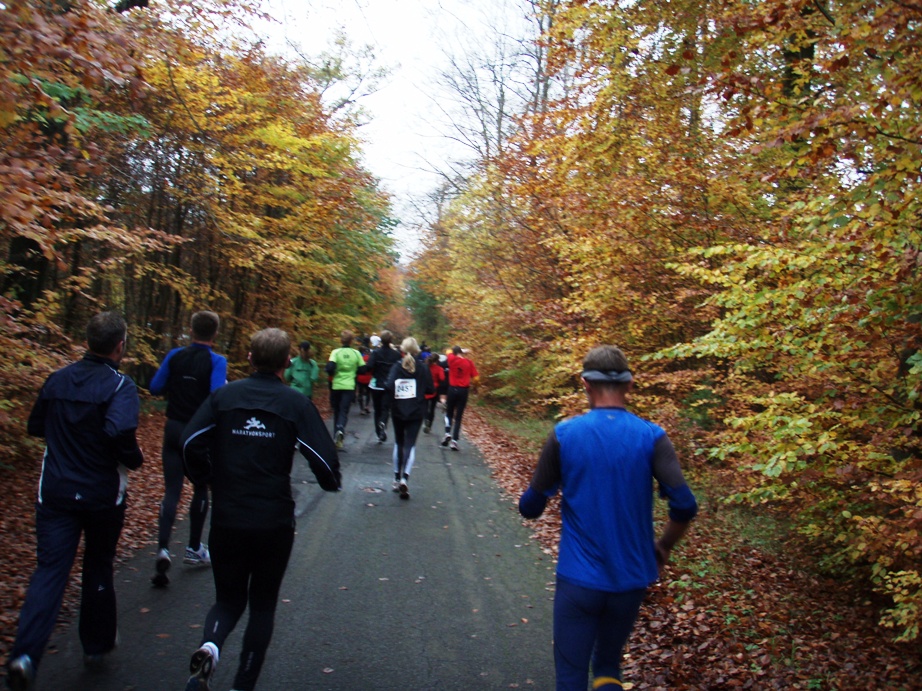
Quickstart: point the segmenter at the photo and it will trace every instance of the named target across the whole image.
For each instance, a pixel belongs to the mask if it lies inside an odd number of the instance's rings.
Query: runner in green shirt
[[[317,363],[311,356],[312,344],[307,341],[302,341],[299,346],[299,355],[294,358],[284,373],[285,382],[311,399],[314,384],[319,380],[319,367]]]
[[[344,445],[344,432],[348,417],[348,413],[355,396],[355,378],[359,368],[365,365],[364,360],[360,352],[351,346],[354,336],[351,331],[345,330],[341,333],[341,341],[342,347],[335,349],[330,353],[326,371],[332,375],[331,390],[331,405],[334,416],[334,440],[338,449],[342,449]]]

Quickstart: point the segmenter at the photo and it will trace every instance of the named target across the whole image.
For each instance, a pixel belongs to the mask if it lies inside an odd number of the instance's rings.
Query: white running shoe
[[[450,444],[450,448],[455,451],[459,451],[459,446],[457,441],[453,440],[451,440]]]
[[[210,553],[207,546],[203,543],[201,543],[199,548],[195,550],[188,546],[186,547],[183,562],[184,564],[196,566],[206,566],[211,564]]]
[[[214,652],[214,644],[206,643],[193,653],[190,663],[190,676],[185,687],[185,691],[210,691],[210,680],[213,674],[217,662]]]
[[[400,498],[403,500],[409,500],[409,491],[407,481],[403,478],[399,483],[399,488]]]

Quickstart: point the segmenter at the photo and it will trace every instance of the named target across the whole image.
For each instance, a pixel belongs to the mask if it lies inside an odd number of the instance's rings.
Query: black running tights
[[[286,570],[294,539],[294,528],[252,531],[240,530],[213,525],[209,534],[209,541],[215,585],[216,601],[207,615],[202,642],[213,642],[220,649],[249,604],[249,611],[238,668],[232,688],[243,691],[252,691],[258,678],[272,635],[279,590]]]

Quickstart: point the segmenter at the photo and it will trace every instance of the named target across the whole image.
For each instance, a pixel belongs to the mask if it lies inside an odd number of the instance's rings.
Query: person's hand
[[[668,563],[671,550],[665,546],[659,541],[654,544],[655,550],[655,554],[658,567],[660,570]]]

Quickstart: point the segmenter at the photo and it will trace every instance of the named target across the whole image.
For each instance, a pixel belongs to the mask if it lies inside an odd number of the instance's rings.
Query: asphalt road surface
[[[438,446],[442,434],[421,434],[407,502],[392,491],[391,440],[378,444],[370,418],[352,408],[342,455],[343,491],[323,493],[299,454],[292,480],[297,497],[298,532],[278,606],[274,635],[258,687],[264,690],[398,690],[553,689],[552,628],[553,562],[530,537],[509,497],[504,498],[475,447],[462,438],[460,452]],[[185,688],[190,654],[198,647],[205,615],[213,600],[211,568],[183,566],[180,559],[189,527],[180,521],[174,531],[172,581],[167,589],[151,588],[155,542],[121,568],[116,577],[121,642],[100,671],[85,670],[75,624],[54,637],[36,680],[39,691],[161,691]],[[246,613],[225,645],[211,688],[222,691],[231,689]]]

